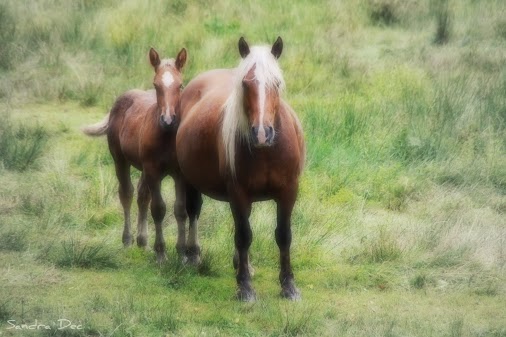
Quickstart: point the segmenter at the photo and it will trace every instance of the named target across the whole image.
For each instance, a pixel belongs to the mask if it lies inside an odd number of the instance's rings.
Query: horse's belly
[[[227,199],[226,184],[220,174],[218,153],[215,146],[215,142],[211,141],[208,138],[196,136],[193,129],[192,132],[181,132],[179,129],[177,137],[177,156],[181,171],[187,181],[198,190],[204,194],[214,199],[225,201]]]
[[[219,172],[212,163],[196,153],[195,154],[194,160],[188,161],[179,161],[182,172],[188,182],[198,190],[204,194],[216,200],[227,201],[227,195],[226,186],[219,176]]]

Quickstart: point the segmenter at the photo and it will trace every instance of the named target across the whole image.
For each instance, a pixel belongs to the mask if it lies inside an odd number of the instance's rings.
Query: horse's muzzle
[[[265,126],[259,127],[253,126],[251,129],[251,134],[253,142],[254,145],[258,147],[270,146],[273,144],[275,132],[272,126]]]

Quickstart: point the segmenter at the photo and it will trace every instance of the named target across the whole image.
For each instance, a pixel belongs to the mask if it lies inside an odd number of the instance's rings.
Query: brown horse
[[[283,297],[296,300],[301,296],[295,285],[290,259],[291,231],[291,216],[298,190],[298,180],[302,170],[305,157],[305,148],[301,125],[294,111],[279,97],[285,85],[282,74],[277,62],[283,48],[283,41],[279,37],[272,47],[255,46],[250,48],[242,37],[239,41],[239,50],[242,60],[237,68],[212,70],[199,75],[188,84],[181,97],[181,121],[176,138],[177,155],[181,170],[189,185],[214,199],[229,202],[234,220],[236,256],[234,260],[237,270],[237,295],[240,300],[253,301],[256,296],[251,284],[248,251],[253,238],[249,220],[253,201],[274,200],[277,205],[277,224],[275,236],[280,252],[280,279]]]
[[[84,133],[91,136],[107,135],[109,150],[114,160],[116,173],[119,183],[119,196],[124,212],[123,245],[130,246],[132,242],[130,219],[130,210],[134,190],[131,182],[130,167],[133,166],[142,172],[138,187],[138,222],[137,245],[145,248],[147,244],[147,211],[151,200],[151,213],[155,224],[156,236],[154,248],[159,263],[166,259],[165,246],[162,230],[162,222],[166,212],[166,207],[161,194],[161,181],[167,175],[171,175],[175,181],[176,199],[174,211],[178,226],[178,239],[176,247],[179,254],[187,253],[185,234],[185,223],[187,216],[185,205],[193,205],[184,201],[185,193],[183,182],[180,177],[175,148],[175,137],[177,129],[180,107],[180,96],[183,85],[181,71],[186,62],[187,52],[183,47],[175,59],[167,59],[161,60],[157,52],[152,47],[148,56],[155,71],[154,83],[155,91],[130,90],[118,98],[109,113],[102,122],[83,128]],[[198,261],[198,243],[196,239],[196,232],[190,229],[188,248],[191,263]]]

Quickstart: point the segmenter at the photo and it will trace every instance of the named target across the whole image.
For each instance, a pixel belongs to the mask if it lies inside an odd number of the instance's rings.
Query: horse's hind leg
[[[122,237],[122,241],[125,247],[132,245],[131,227],[130,212],[133,195],[134,188],[131,182],[130,171],[130,165],[122,160],[116,160],[115,163],[116,174],[119,184],[118,194],[123,208],[124,214],[124,228]]]
[[[162,223],[166,213],[166,206],[161,194],[161,181],[163,177],[156,169],[153,169],[156,165],[146,165],[143,169],[143,173],[144,175],[151,194],[151,212],[155,225],[155,242],[154,249],[157,255],[157,262],[161,263],[167,260],[165,241],[163,235]]]
[[[291,215],[296,198],[296,190],[284,193],[278,201],[277,199],[277,226],[275,232],[275,237],[280,253],[280,271],[279,278],[282,290],[281,291],[281,296],[291,300],[300,300],[300,293],[295,284],[294,277],[291,266],[290,249],[292,239],[291,226]]]
[[[186,221],[188,216],[186,209],[186,191],[184,181],[180,177],[174,176],[175,190],[175,194],[174,213],[178,227],[178,231],[176,247],[178,254],[183,261],[186,262],[186,255],[185,257],[186,249]]]
[[[137,201],[139,213],[138,214],[137,239],[137,243],[138,247],[147,248],[147,220],[148,208],[151,198],[149,188],[145,179],[144,172],[139,180],[138,187],[138,194]]]
[[[189,218],[189,234],[188,241],[186,249],[186,255],[190,264],[197,265],[200,263],[200,257],[201,251],[198,239],[198,221],[200,214],[203,202],[201,193],[190,185],[187,185],[186,192],[186,207]]]

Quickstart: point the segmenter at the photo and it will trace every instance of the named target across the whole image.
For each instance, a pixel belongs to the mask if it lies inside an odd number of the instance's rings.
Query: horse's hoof
[[[193,266],[197,266],[200,265],[201,261],[200,256],[198,255],[193,254],[191,255],[185,255],[183,259],[183,262],[187,265]]]
[[[129,236],[123,236],[122,241],[125,249],[126,248],[130,248],[133,243],[133,238],[132,238]]]
[[[195,246],[191,247],[187,247],[185,255],[186,257],[186,264],[194,266],[198,266],[201,262],[200,255],[201,255],[201,251],[199,246]]]
[[[246,302],[255,302],[256,300],[256,294],[254,290],[250,287],[239,287],[239,289],[237,291],[237,298],[239,301]]]
[[[164,264],[167,260],[167,257],[165,253],[157,253],[157,263],[160,265]]]
[[[281,297],[293,301],[299,301],[301,300],[301,296],[300,291],[293,285],[289,285],[291,286],[286,286],[282,288],[281,293]]]
[[[142,236],[137,236],[136,243],[137,241],[137,246],[140,248],[144,248],[144,250],[147,246],[147,238]]]

